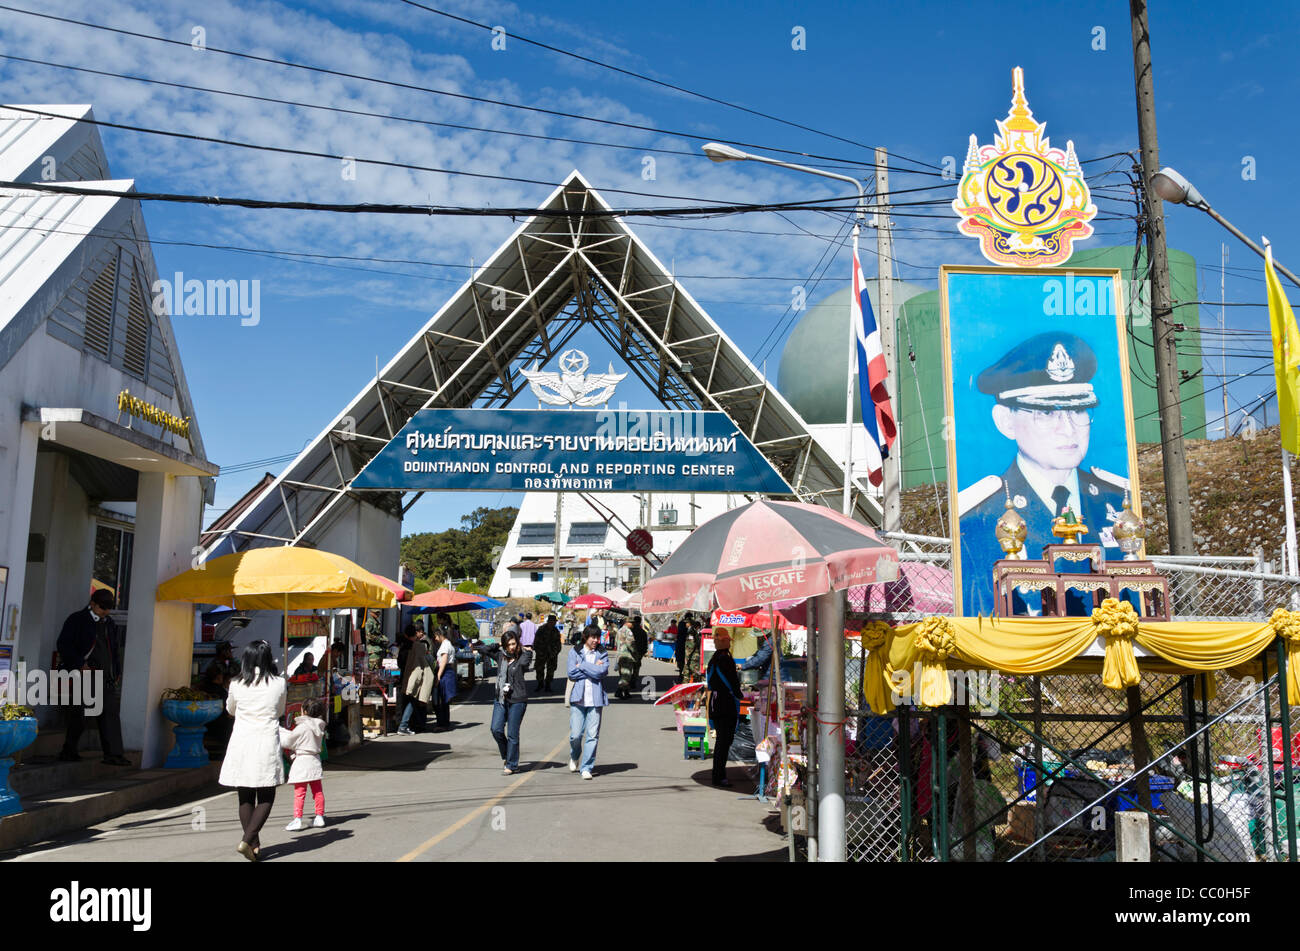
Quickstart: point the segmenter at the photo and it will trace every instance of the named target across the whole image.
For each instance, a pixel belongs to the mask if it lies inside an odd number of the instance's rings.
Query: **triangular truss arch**
[[[794,498],[840,507],[844,467],[816,441],[803,419],[624,222],[606,213],[612,209],[576,170],[539,206],[542,213],[525,221],[318,436],[207,546],[210,555],[268,543],[315,544],[350,505],[371,504],[398,516],[415,503],[396,494],[354,491],[350,482],[419,409],[506,406],[528,385],[520,370],[551,360],[584,327],[594,328],[625,360],[629,368],[667,408],[723,411],[783,476]],[[855,481],[853,496],[856,517],[879,525],[880,505]]]

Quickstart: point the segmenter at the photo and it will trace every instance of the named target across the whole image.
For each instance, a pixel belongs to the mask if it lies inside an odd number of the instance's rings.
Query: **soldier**
[[[699,628],[693,616],[687,615],[679,624],[679,637],[685,638],[683,654],[682,683],[692,683],[700,680],[700,637]]]
[[[634,633],[629,620],[625,621],[615,634],[615,645],[617,649],[617,667],[619,678],[616,696],[621,699],[627,699],[630,693],[629,689],[634,677],[637,664],[636,642]]]
[[[993,532],[1009,498],[1026,522],[1028,532],[1021,557],[1040,558],[1042,546],[1058,540],[1051,535],[1051,521],[1068,508],[1083,520],[1092,536],[1103,544],[1107,558],[1123,557],[1111,533],[1111,525],[1121,513],[1129,479],[1083,463],[1090,445],[1093,411],[1099,402],[1091,381],[1097,370],[1097,356],[1085,341],[1070,333],[1052,332],[1035,335],[1019,344],[977,376],[976,387],[995,398],[991,417],[1000,434],[1016,443],[1017,453],[1001,475],[988,475],[958,493],[963,611],[969,615],[993,613],[992,562],[1004,557]],[[1032,613],[1040,597],[1030,594]]]
[[[372,610],[368,614],[364,627],[368,669],[372,671],[379,670],[382,665],[382,660],[389,652],[389,643],[386,636],[382,632],[382,622],[378,611]]]
[[[549,693],[562,643],[554,614],[549,614],[544,622],[537,630],[534,642],[534,649],[537,667],[537,692]]]

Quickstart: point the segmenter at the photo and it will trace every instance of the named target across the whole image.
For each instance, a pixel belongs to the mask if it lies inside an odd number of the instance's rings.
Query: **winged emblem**
[[[617,384],[625,378],[627,374],[615,374],[610,362],[607,374],[586,374],[590,361],[585,353],[571,348],[560,355],[558,373],[541,371],[536,360],[531,368],[520,370],[540,402],[552,405],[594,406],[608,402]]]

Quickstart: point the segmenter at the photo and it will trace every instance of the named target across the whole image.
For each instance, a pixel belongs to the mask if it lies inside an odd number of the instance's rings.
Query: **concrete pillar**
[[[140,749],[144,769],[160,765],[172,743],[172,733],[158,706],[163,689],[189,685],[192,655],[193,605],[185,602],[156,602],[156,590],[158,583],[191,568],[198,536],[200,487],[197,478],[140,472],[139,481],[121,710],[124,743],[127,749]]]
[[[817,820],[818,832],[818,862],[842,862],[846,860],[845,802],[845,734],[841,723],[845,715],[845,666],[844,631],[846,594],[833,591],[816,599],[818,706],[817,744],[818,748]]]
[[[1115,815],[1116,853],[1116,862],[1151,862],[1149,828],[1149,815],[1139,811],[1117,811]]]
[[[15,480],[11,489],[9,517],[4,527],[4,563],[8,569],[5,603],[0,606],[0,643],[13,644],[20,628],[26,573],[26,563],[40,426],[36,423],[21,423],[16,454]],[[28,656],[27,661],[31,664],[43,664],[44,660]],[[14,660],[27,649],[18,644]]]

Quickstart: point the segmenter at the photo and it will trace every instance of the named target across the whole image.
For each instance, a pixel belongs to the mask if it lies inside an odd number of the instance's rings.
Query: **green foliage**
[[[461,528],[453,528],[437,533],[416,533],[402,538],[401,559],[417,577],[429,585],[425,590],[440,587],[447,576],[486,580],[491,574],[493,557],[504,545],[518,512],[517,507],[494,508],[480,507],[461,518]],[[420,592],[419,581],[415,591]]]
[[[486,594],[486,590],[481,586],[472,580],[466,580],[457,585],[455,590],[462,593],[477,594]]]
[[[165,689],[161,696],[161,701],[172,700],[177,700],[185,702],[206,701],[214,698],[207,693],[192,687],[180,687]]]
[[[7,721],[34,717],[34,712],[31,707],[5,703],[0,703],[0,720]]]

